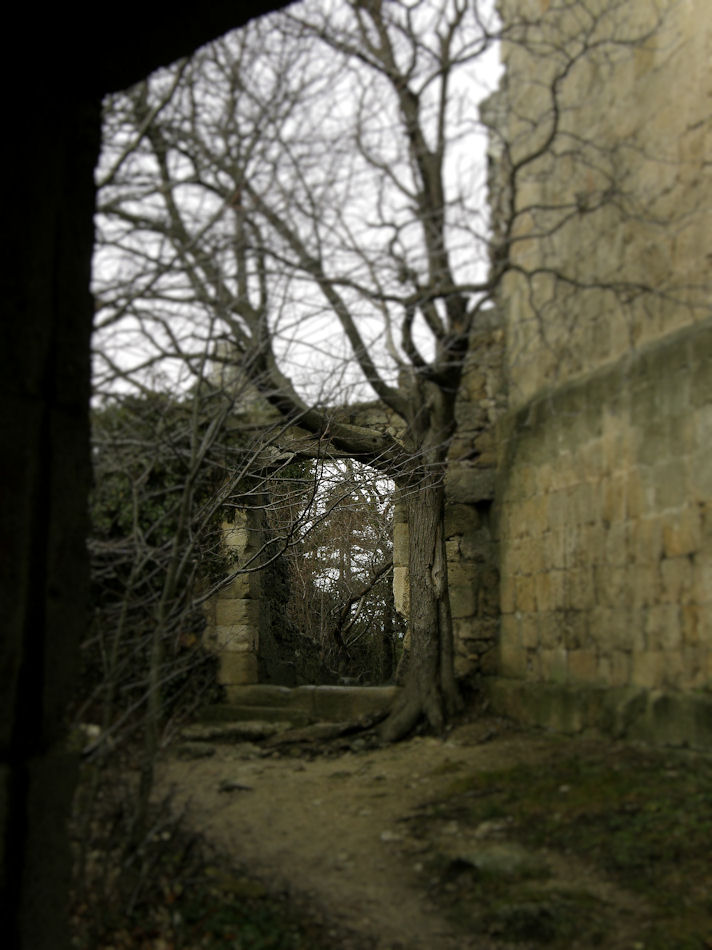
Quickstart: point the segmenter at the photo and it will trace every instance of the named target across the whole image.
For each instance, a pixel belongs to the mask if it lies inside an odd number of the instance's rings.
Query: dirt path
[[[297,747],[277,753],[248,743],[216,746],[212,757],[186,760],[172,757],[162,765],[162,786],[175,788],[176,803],[187,810],[188,822],[261,880],[315,907],[342,935],[334,949],[415,950],[457,950],[534,946],[636,948],[656,946],[639,938],[653,916],[649,903],[614,884],[573,848],[524,848],[508,830],[516,819],[458,821],[458,810],[446,807],[460,778],[541,764],[542,773],[571,746],[569,741],[534,733],[525,734],[498,720],[482,720],[456,727],[445,740],[422,736],[392,747],[314,756]],[[503,909],[491,925],[481,926],[456,911],[482,900],[481,882],[491,882],[485,898],[494,908],[504,893]],[[571,798],[566,784],[548,794]],[[562,930],[557,915],[569,915]],[[539,889],[533,904],[532,881]],[[512,896],[512,881],[518,889],[516,900]]]
[[[454,931],[423,892],[428,890],[421,855],[424,846],[410,839],[401,821],[436,793],[437,782],[431,774],[468,745],[468,753],[484,765],[494,763],[495,746],[478,742],[493,732],[490,725],[480,724],[445,741],[426,737],[386,749],[309,759],[286,757],[255,758],[253,746],[219,747],[213,757],[194,761],[172,760],[166,764],[162,780],[177,787],[176,803],[187,807],[190,824],[238,858],[259,876],[321,907],[340,927],[369,938],[375,950],[442,950],[483,946],[482,940],[473,943]],[[505,754],[522,755],[521,741],[514,737],[496,744],[496,759]],[[232,783],[248,788],[222,791]]]

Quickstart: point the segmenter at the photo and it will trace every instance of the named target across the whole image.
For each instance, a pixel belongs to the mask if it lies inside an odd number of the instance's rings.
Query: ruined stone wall
[[[712,329],[711,320],[642,349],[634,357],[545,394],[507,418],[502,428],[500,483],[501,496],[502,630],[499,671],[502,675],[535,679],[656,688],[703,688],[712,685]]]
[[[506,216],[511,168],[526,160],[516,173],[514,216],[510,252],[519,270],[506,276],[500,302],[507,322],[507,365],[511,407],[522,405],[543,388],[566,382],[709,314],[709,242],[712,75],[712,8],[707,0],[627,0],[593,0],[585,5],[567,0],[505,0],[499,5],[512,32],[502,48],[506,79],[492,106],[500,128],[490,138],[503,178],[493,199],[499,220]],[[556,126],[556,135],[550,147],[546,140]],[[541,146],[545,153],[530,161]]]
[[[493,669],[499,628],[499,584],[498,551],[493,532],[492,516],[495,493],[497,456],[494,425],[506,406],[503,371],[504,333],[496,310],[488,310],[481,314],[472,330],[459,400],[456,409],[457,428],[448,457],[445,498],[446,507],[445,526],[450,603],[453,622],[456,674],[461,678]],[[405,506],[396,502],[393,539],[394,595],[396,611],[408,618],[410,594],[408,575],[409,535]]]
[[[494,536],[492,518],[495,493],[497,456],[494,425],[506,406],[503,371],[504,333],[497,311],[491,310],[481,314],[472,331],[456,413],[458,426],[449,455],[446,483],[446,510],[445,525],[450,599],[455,645],[455,663],[457,676],[464,676],[492,669],[499,629],[499,580],[498,549]]]
[[[712,7],[704,0],[664,4],[665,20],[647,41],[574,66],[560,89],[562,136],[555,156],[533,163],[520,178],[511,252],[521,271],[505,280],[501,302],[507,337],[507,381],[511,409],[500,423],[497,504],[502,623],[497,662],[500,681],[493,689],[499,708],[546,725],[575,730],[592,726],[658,739],[712,745],[712,720],[707,699],[712,683],[712,327],[709,288],[710,161],[712,149]],[[523,118],[533,115],[529,136],[546,127],[551,73],[536,52],[510,45],[504,52],[509,78],[495,106],[507,115],[514,154],[527,148]],[[651,25],[655,4],[640,0],[617,6],[619,39]],[[538,41],[548,26],[562,27],[555,0],[508,0],[502,7],[538,14]]]
[[[218,654],[220,660],[218,680],[225,688],[229,698],[230,687],[258,683],[259,618],[262,589],[259,572],[240,574],[207,603],[205,608],[206,622],[203,640],[205,646]],[[246,509],[234,511],[233,519],[222,523],[223,548],[235,565],[244,565],[257,550],[262,541],[256,518],[256,512]]]
[[[229,520],[221,525],[223,549],[234,568],[245,566],[249,569],[235,578],[206,603],[204,610],[206,623],[203,635],[203,644],[219,657],[218,681],[224,688],[229,702],[233,688],[258,683],[292,686],[323,681],[325,677],[317,644],[300,634],[288,618],[288,603],[291,593],[286,562],[282,557],[270,558],[271,550],[264,546],[271,536],[264,506],[256,504],[242,509],[234,509]],[[269,562],[259,570],[250,570],[265,561]]]

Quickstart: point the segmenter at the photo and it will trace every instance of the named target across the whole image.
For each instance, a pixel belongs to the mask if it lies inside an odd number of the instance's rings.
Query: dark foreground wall
[[[0,818],[3,828],[0,868],[4,946],[39,950],[67,945],[64,911],[69,865],[65,827],[74,781],[74,764],[62,750],[63,712],[72,683],[77,647],[85,619],[87,561],[84,548],[86,499],[90,477],[88,443],[89,342],[92,308],[88,290],[93,234],[93,171],[99,147],[101,94],[132,83],[157,66],[179,56],[246,19],[281,4],[217,2],[201,6],[151,3],[121,5],[104,27],[74,21],[72,8],[57,4],[56,13],[26,5],[5,33],[15,55],[2,57],[6,143],[3,148],[2,267],[3,344],[0,348],[0,619]]]

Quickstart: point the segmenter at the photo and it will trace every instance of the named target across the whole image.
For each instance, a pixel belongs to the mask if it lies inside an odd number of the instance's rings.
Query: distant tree
[[[319,644],[327,666],[341,677],[380,682],[389,680],[393,676],[395,652],[402,640],[402,619],[395,614],[392,585],[392,499],[389,484],[351,461],[326,464],[314,513],[317,517],[313,529],[306,534],[300,544],[291,549],[288,557],[294,595],[291,604],[292,615],[299,628]]]

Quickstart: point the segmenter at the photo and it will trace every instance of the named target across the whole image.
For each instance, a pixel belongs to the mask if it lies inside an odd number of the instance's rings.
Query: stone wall
[[[497,545],[494,538],[492,520],[497,465],[495,424],[507,404],[502,367],[504,355],[504,334],[497,311],[491,310],[482,313],[472,332],[456,414],[458,426],[449,455],[449,466],[446,481],[446,511],[445,526],[451,611],[453,619],[456,673],[462,677],[492,669],[499,628],[499,570]]]
[[[585,5],[562,0],[505,0],[499,5],[512,32],[502,51],[507,77],[490,108],[498,128],[492,131],[491,149],[501,172],[500,186],[492,189],[495,216],[505,219],[512,190],[510,174],[517,165],[510,252],[518,268],[506,276],[500,300],[507,327],[507,364],[510,406],[523,405],[540,391],[617,360],[630,351],[709,315],[709,160],[712,153],[712,8],[707,0],[629,0],[593,0]],[[555,127],[555,140],[534,158]]]
[[[499,506],[502,628],[499,671],[503,676],[536,680],[695,690],[712,686],[712,321],[684,330],[608,368],[544,394],[505,420],[501,428]]]
[[[218,678],[229,694],[229,688],[258,682],[259,617],[262,590],[259,572],[239,574],[205,605],[206,625],[203,636],[204,646],[220,655]],[[236,566],[246,564],[262,543],[255,510],[234,510],[233,519],[222,523],[223,549]]]
[[[499,626],[499,577],[497,545],[493,537],[492,514],[496,477],[496,446],[494,425],[506,406],[503,375],[504,335],[496,310],[489,310],[482,313],[471,334],[462,387],[456,410],[458,427],[448,457],[445,528],[450,602],[453,624],[456,675],[463,677],[493,669]],[[394,595],[396,610],[405,618],[409,616],[410,594],[408,575],[409,535],[405,505],[395,503],[393,553]]]
[[[496,679],[490,685],[496,708],[545,725],[573,730],[594,727],[657,740],[712,745],[712,341],[709,276],[710,160],[712,153],[712,7],[704,0],[660,4],[665,18],[643,43],[611,49],[607,56],[583,57],[558,88],[562,133],[554,156],[532,162],[518,179],[511,254],[519,270],[505,279],[500,300],[507,340],[506,363],[509,411],[498,425],[497,517],[502,616]],[[493,103],[512,143],[508,156],[499,142],[499,173],[551,120],[551,77],[557,61],[551,37],[559,37],[558,51],[576,42],[576,26],[553,0],[511,0],[502,4],[508,14],[537,13],[526,46],[506,46],[507,82]],[[620,41],[653,26],[655,4],[642,0],[616,6],[616,21],[600,20],[589,40],[609,30]],[[492,193],[496,211],[506,207],[501,175]],[[599,0],[588,8],[599,12],[607,5]]]

